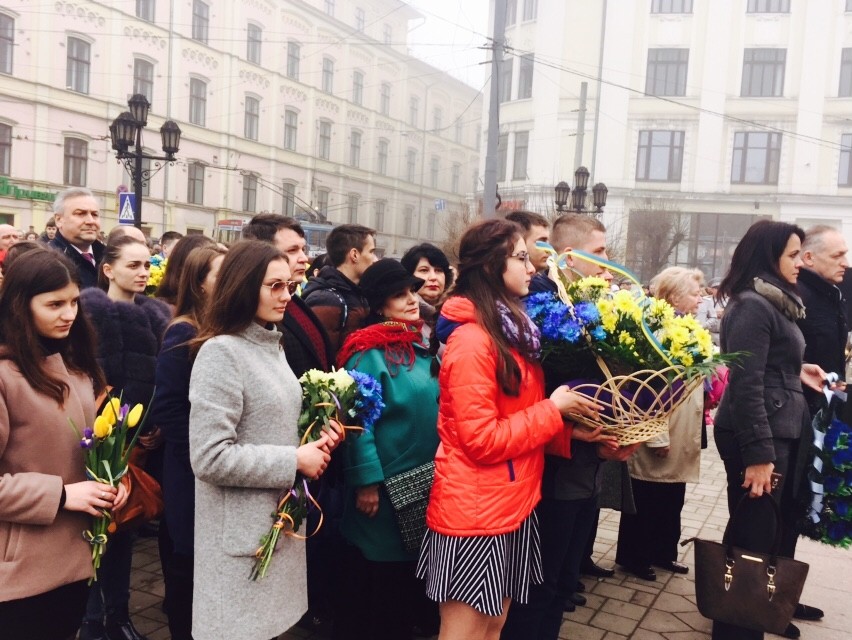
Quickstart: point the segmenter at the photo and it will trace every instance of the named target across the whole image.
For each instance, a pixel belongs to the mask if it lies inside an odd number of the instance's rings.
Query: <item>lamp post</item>
[[[564,212],[570,196],[571,200],[571,208],[578,213],[585,211],[589,178],[590,174],[586,167],[582,166],[575,170],[575,186],[573,192],[567,182],[561,181],[555,186],[555,202],[558,212]],[[600,215],[606,204],[608,190],[605,184],[597,183],[592,188],[592,205],[595,209],[594,215]]]
[[[142,192],[143,186],[165,165],[157,164],[154,169],[143,170],[142,165],[143,159],[173,163],[180,144],[181,130],[173,120],[167,120],[160,129],[164,157],[147,154],[143,151],[142,140],[142,130],[146,127],[150,103],[144,95],[135,94],[128,101],[129,111],[125,111],[115,118],[109,128],[113,149],[116,153],[116,158],[124,164],[126,170],[133,180],[134,200],[134,226],[141,229]]]

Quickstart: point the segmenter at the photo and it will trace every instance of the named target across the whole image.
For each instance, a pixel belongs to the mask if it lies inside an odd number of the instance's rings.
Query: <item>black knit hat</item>
[[[359,285],[362,293],[367,300],[372,314],[377,314],[388,298],[393,295],[409,288],[418,291],[424,283],[423,279],[412,276],[397,260],[390,258],[383,258],[372,265],[365,271],[360,280]]]

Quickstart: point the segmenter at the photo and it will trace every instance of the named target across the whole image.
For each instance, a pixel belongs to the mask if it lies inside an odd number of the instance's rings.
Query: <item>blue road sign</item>
[[[133,193],[119,193],[119,214],[118,219],[120,224],[134,224],[135,194]]]

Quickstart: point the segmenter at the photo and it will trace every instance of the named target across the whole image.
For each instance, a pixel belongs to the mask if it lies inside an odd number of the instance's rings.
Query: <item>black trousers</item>
[[[85,580],[61,586],[48,592],[25,598],[0,603],[0,637],[12,639],[43,640],[65,640],[74,637],[79,629],[90,591]]]
[[[686,483],[653,482],[634,479],[630,479],[636,508],[636,514],[621,513],[616,558],[618,564],[627,567],[644,568],[656,563],[663,564],[677,560],[677,547],[681,533],[681,512],[684,507]]]

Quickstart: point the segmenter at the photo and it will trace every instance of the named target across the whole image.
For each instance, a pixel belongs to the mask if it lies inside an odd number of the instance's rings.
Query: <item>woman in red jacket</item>
[[[571,430],[562,420],[569,413],[595,415],[599,408],[591,400],[562,386],[545,400],[542,372],[538,362],[540,347],[538,331],[519,306],[534,272],[520,228],[504,220],[489,220],[470,227],[461,239],[459,277],[451,298],[442,307],[435,334],[447,345],[439,377],[440,396],[438,429],[441,442],[436,455],[435,478],[427,514],[428,530],[422,546],[417,573],[427,580],[427,595],[440,603],[441,622],[440,640],[498,639],[511,600],[526,601],[530,581],[542,581],[537,525],[533,509],[539,500],[545,443],[554,440],[563,454],[569,454]]]

